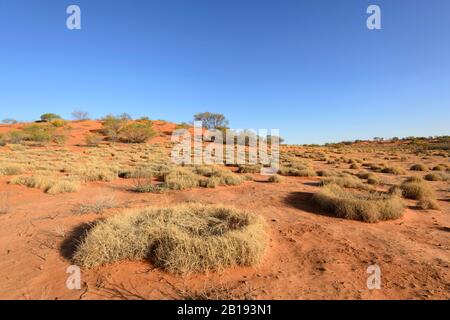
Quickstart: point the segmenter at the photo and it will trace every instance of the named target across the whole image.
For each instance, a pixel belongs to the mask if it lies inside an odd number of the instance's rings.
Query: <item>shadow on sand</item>
[[[59,250],[61,255],[67,260],[72,261],[76,250],[78,245],[83,239],[86,235],[97,223],[93,222],[91,223],[84,223],[78,226],[74,229],[71,232],[65,239],[60,246]]]
[[[295,208],[306,212],[324,216],[337,218],[336,216],[322,209],[312,200],[314,193],[306,192],[291,192],[283,201],[288,205]]]

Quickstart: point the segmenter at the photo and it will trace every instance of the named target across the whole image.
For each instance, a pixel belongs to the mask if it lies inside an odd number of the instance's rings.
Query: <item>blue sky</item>
[[[227,116],[232,128],[278,128],[289,143],[318,143],[376,137],[448,135],[450,119],[450,0],[406,0],[384,1],[347,0],[343,1],[323,0],[132,0],[128,1],[84,0],[0,0],[0,118],[35,119],[44,112],[55,112],[69,118],[74,109],[87,110],[93,118],[107,114],[127,112],[136,117],[144,115],[176,122],[190,121],[194,113],[205,111],[221,112]],[[71,4],[80,5],[82,13],[82,30],[71,31],[66,28],[66,7]],[[371,31],[366,28],[366,10],[369,4],[378,4],[382,11],[382,30]]]

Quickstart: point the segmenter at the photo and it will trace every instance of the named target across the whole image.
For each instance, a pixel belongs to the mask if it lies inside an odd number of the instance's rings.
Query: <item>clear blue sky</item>
[[[35,119],[44,112],[55,112],[69,118],[74,108],[89,111],[92,117],[100,117],[108,113],[128,112],[135,117],[147,115],[153,118],[178,122],[191,120],[194,113],[202,111],[224,112],[233,128],[278,128],[289,143],[318,143],[374,137],[448,135],[450,119],[450,1],[446,0],[342,0],[145,0],[80,0],[0,0],[0,118]],[[366,28],[366,10],[369,4],[379,4],[382,10],[382,31],[371,31]],[[80,5],[82,12],[82,31],[66,30],[66,7],[71,4]]]

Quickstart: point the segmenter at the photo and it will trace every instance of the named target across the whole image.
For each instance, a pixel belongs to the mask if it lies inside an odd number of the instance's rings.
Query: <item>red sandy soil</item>
[[[249,182],[242,186],[194,190],[161,194],[133,194],[128,189],[129,181],[118,180],[112,183],[92,183],[76,193],[53,196],[45,194],[38,190],[17,186],[7,186],[4,178],[0,183],[0,188],[9,191],[10,208],[8,213],[0,216],[0,299],[80,299],[133,298],[162,299],[178,297],[172,286],[181,289],[188,288],[200,290],[207,285],[222,286],[238,284],[234,294],[238,295],[251,289],[256,299],[448,299],[450,286],[449,262],[450,239],[449,208],[447,201],[442,211],[420,211],[408,209],[404,217],[396,221],[370,224],[333,218],[318,210],[309,200],[316,188],[310,184],[315,179],[289,178],[281,185],[262,182]],[[211,275],[193,275],[184,279],[153,268],[151,262],[123,262],[82,272],[83,288],[80,292],[66,289],[66,268],[71,264],[69,258],[73,250],[70,232],[87,222],[102,218],[95,214],[76,216],[70,212],[77,204],[106,195],[113,195],[120,207],[165,206],[192,200],[208,203],[226,203],[261,214],[267,220],[270,245],[263,263],[255,268],[238,268]],[[382,289],[371,291],[366,288],[367,266],[378,263],[382,273]],[[110,210],[105,216],[124,211],[118,208]]]
[[[448,184],[436,182],[441,210],[422,211],[414,208],[415,202],[408,202],[409,207],[402,219],[372,224],[335,218],[318,209],[311,201],[312,194],[318,190],[316,183],[320,178],[287,177],[282,184],[265,183],[265,177],[256,176],[255,181],[234,187],[221,187],[214,189],[197,189],[157,194],[137,194],[130,191],[131,181],[119,179],[112,182],[84,184],[77,193],[47,195],[40,190],[7,184],[8,178],[0,177],[0,191],[7,195],[8,212],[0,215],[0,299],[162,299],[183,298],[186,292],[214,288],[229,288],[237,299],[246,293],[257,299],[450,299],[450,215]],[[128,208],[151,206],[168,206],[192,200],[215,204],[224,203],[260,214],[266,219],[270,246],[261,265],[253,268],[237,268],[205,275],[191,275],[185,278],[169,274],[152,266],[151,262],[122,262],[89,270],[82,270],[82,290],[70,290],[66,288],[67,269],[71,264],[70,257],[74,250],[73,243],[88,222],[122,212]],[[106,196],[114,196],[117,207],[100,214],[74,215],[71,211],[79,205]],[[69,145],[76,150],[85,132],[99,129],[98,122],[71,123],[72,130]],[[366,283],[368,277],[367,268],[375,263],[381,267],[382,290],[368,290]],[[173,124],[160,122],[155,124],[160,132],[170,133],[174,128]],[[164,135],[154,139],[170,139]],[[8,130],[2,125],[0,132]]]

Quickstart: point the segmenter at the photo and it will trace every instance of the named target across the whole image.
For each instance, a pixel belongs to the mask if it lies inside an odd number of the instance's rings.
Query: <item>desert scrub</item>
[[[149,260],[159,267],[173,273],[182,274],[220,270],[228,267],[239,266],[251,266],[260,262],[264,253],[266,245],[266,236],[264,230],[264,222],[261,217],[229,207],[197,204],[185,204],[169,208],[148,208],[114,216],[102,221],[98,221],[87,233],[78,246],[73,258],[75,263],[86,268],[90,268],[123,260]]]
[[[401,184],[399,188],[400,188],[402,195],[406,198],[411,199],[418,200],[417,205],[421,208],[425,210],[430,209],[440,209],[433,189],[423,180],[419,181],[420,182],[407,180]]]
[[[424,164],[415,164],[410,167],[411,172],[412,171],[428,171],[427,165],[426,167]]]
[[[245,180],[238,175],[223,167],[211,165],[205,165],[201,166],[193,166],[192,171],[197,174],[207,178],[205,179],[200,179],[199,182],[200,186],[210,188],[214,188],[221,185],[239,185]]]
[[[313,169],[309,168],[301,168],[303,169],[292,167],[281,167],[278,172],[280,175],[287,176],[292,176],[307,177],[311,177],[316,176],[316,172]]]
[[[86,145],[90,147],[96,147],[101,143],[103,139],[102,136],[96,133],[91,133],[87,135],[86,134],[85,141]]]
[[[356,177],[351,175],[345,174],[342,175],[337,177],[333,177],[325,179],[322,179],[319,183],[319,185],[324,186],[331,184],[337,185],[344,188],[351,188],[365,190],[370,190],[372,187],[362,182]]]
[[[397,167],[393,166],[395,167],[386,167],[381,170],[382,173],[387,173],[397,175],[402,175],[406,173],[406,172],[403,168]]]
[[[79,182],[75,180],[64,179],[56,177],[51,177],[44,175],[36,175],[34,176],[20,176],[12,179],[8,183],[15,185],[23,185],[32,188],[40,189],[49,194],[56,194],[70,192],[76,192],[79,187]]]
[[[122,128],[120,129],[119,133],[119,137],[120,141],[127,143],[145,143],[147,140],[156,135],[156,134],[152,128],[152,123],[149,119],[144,121],[140,121],[127,124]]]
[[[164,175],[164,182],[168,189],[177,190],[182,190],[191,188],[198,187],[202,178],[188,169],[180,167],[181,168],[175,168]]]
[[[0,162],[0,176],[9,176],[22,174],[24,171],[24,167],[16,164],[1,164]]]
[[[447,166],[442,164],[439,164],[435,166],[431,169],[434,171],[445,171],[447,168]]]
[[[262,165],[240,165],[237,172],[240,173],[260,173],[262,167],[260,166]]]
[[[430,173],[424,176],[425,180],[430,181],[447,181],[449,176],[449,175],[443,172],[439,172],[435,173]]]
[[[24,136],[24,140],[35,142],[41,142],[43,143],[50,142],[54,139],[55,133],[55,127],[50,124],[30,124],[32,125],[25,126],[23,129]]]
[[[360,169],[360,168],[359,164],[355,163],[352,163],[349,168],[350,169]]]
[[[45,191],[46,193],[54,195],[56,194],[65,193],[69,193],[78,191],[79,187],[79,183],[78,181],[70,180],[58,180],[52,185],[47,189]]]
[[[269,177],[267,181],[271,183],[279,183],[283,182],[284,178],[278,175],[273,175]]]
[[[98,167],[88,167],[84,169],[82,169],[77,171],[76,174],[81,177],[81,179],[87,182],[103,181],[108,182],[117,179],[118,177],[119,172],[114,169],[116,168]]]
[[[327,211],[334,214],[338,217],[347,219],[358,220],[371,223],[381,221],[396,219],[400,218],[403,214],[404,210],[404,204],[400,196],[394,194],[390,195],[379,193],[351,193],[334,184],[331,184],[324,187],[317,193],[313,196],[313,200],[322,208]]]

